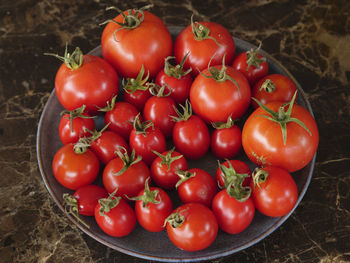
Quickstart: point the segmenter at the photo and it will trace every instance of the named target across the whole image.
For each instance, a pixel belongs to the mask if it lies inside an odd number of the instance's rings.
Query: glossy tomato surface
[[[239,160],[226,160],[221,164],[228,168],[232,167],[234,171],[234,172],[227,175],[225,175],[219,167],[217,169],[215,175],[215,177],[217,181],[220,188],[224,188],[225,186],[225,177],[227,181],[229,181],[235,178],[226,178],[230,176],[228,175],[234,176],[236,175],[234,174],[247,174],[247,176],[244,180],[242,185],[245,186],[249,186],[251,181],[251,170],[248,165],[244,162]]]
[[[230,159],[236,156],[240,151],[242,147],[242,134],[240,128],[235,125],[228,128],[217,129],[212,133],[211,138],[211,149],[214,154],[217,158],[224,159]]]
[[[93,216],[94,214],[95,208],[98,203],[98,200],[102,198],[108,198],[108,193],[103,187],[96,185],[89,184],[91,185],[86,185],[79,188],[76,191],[73,195],[77,201],[78,204],[79,214],[89,216]]]

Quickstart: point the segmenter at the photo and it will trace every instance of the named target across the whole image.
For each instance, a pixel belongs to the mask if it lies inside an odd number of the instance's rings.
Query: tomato
[[[285,76],[281,74],[272,74],[263,78],[257,82],[254,86],[252,90],[252,97],[260,101],[261,103],[266,104],[270,102],[276,101],[287,102],[291,101],[292,98],[296,91],[296,87],[292,80]],[[251,104],[257,109],[258,105],[254,100]]]
[[[241,117],[247,109],[250,103],[251,92],[249,84],[247,80],[243,75],[243,74],[231,67],[214,66],[210,68],[203,70],[200,75],[198,75],[191,86],[190,95],[190,99],[194,112],[206,121],[209,122],[226,122],[229,116],[234,119]]]
[[[258,53],[260,49],[260,45],[256,50],[252,49],[249,51],[244,52],[237,55],[233,62],[232,67],[239,71],[246,77],[250,84],[251,85],[255,84],[254,83],[268,74],[268,64],[265,57],[264,57]]]
[[[87,149],[82,153],[75,153],[73,144],[66,144],[57,151],[53,159],[52,165],[53,173],[57,181],[66,188],[74,190],[85,185],[91,184],[97,177],[99,170],[99,161],[95,154],[91,150]]]
[[[151,232],[158,232],[162,231],[165,227],[164,222],[166,218],[170,215],[173,209],[172,203],[170,198],[167,193],[163,190],[159,188],[155,187],[149,187],[147,179],[145,185],[145,189],[140,192],[138,196],[131,199],[136,201],[135,204],[135,212],[137,220],[143,228]]]
[[[118,94],[119,86],[119,77],[111,65],[106,61],[96,56],[88,55],[83,55],[79,48],[77,48],[68,58],[67,48],[66,50],[65,57],[58,57],[67,62],[62,64],[57,72],[55,80],[55,90],[58,99],[64,108],[70,111],[74,110],[85,105],[87,113],[95,113],[98,109],[106,106],[106,102]]]
[[[211,149],[214,154],[217,158],[224,159],[230,159],[236,156],[240,151],[242,146],[241,137],[241,131],[239,127],[235,125],[231,117],[229,117],[226,123],[214,123],[212,124],[215,129],[211,136]]]
[[[285,169],[290,172],[299,170],[306,166],[312,159],[318,147],[319,137],[318,129],[315,121],[311,114],[301,106],[294,104],[296,93],[289,104],[284,106],[284,102],[270,102],[266,106],[260,103],[260,107],[253,112],[248,118],[244,125],[242,132],[242,144],[245,152],[251,161],[259,165],[267,166],[268,165],[277,166]]]
[[[190,104],[187,99],[185,106],[180,105],[184,111],[183,114],[178,111],[177,113],[179,117],[173,118],[176,122],[173,129],[173,141],[176,149],[186,157],[190,159],[196,159],[200,158],[206,154],[209,148],[210,144],[210,136],[208,128],[202,119],[195,115],[192,115],[192,110]]]
[[[251,181],[251,171],[248,165],[245,163],[239,160],[228,160],[220,164],[219,162],[219,166],[216,171],[215,176],[216,179],[220,188],[227,188],[228,185],[238,176],[245,176],[245,177],[242,184],[244,186],[249,186]]]
[[[175,188],[175,186],[179,179],[178,175],[176,173],[177,170],[187,170],[187,162],[183,155],[173,150],[163,152],[162,154],[155,152],[158,156],[152,163],[151,168],[151,177],[155,184],[165,189],[171,189]]]
[[[294,207],[298,198],[298,193],[296,184],[294,180],[290,174],[285,170],[281,168],[273,166],[270,166],[255,170],[253,174],[253,179],[251,183],[252,192],[252,196],[256,209],[263,214],[272,217],[278,217],[283,216],[289,213]]]
[[[143,111],[144,121],[152,121],[156,128],[157,126],[166,138],[171,137],[174,124],[175,124],[171,116],[175,116],[176,114],[175,107],[176,109],[176,103],[172,98],[168,97],[171,93],[164,93],[165,86],[159,87],[160,86],[156,86],[149,88],[153,96],[148,99],[145,104]]]
[[[178,170],[176,173],[180,178],[176,185],[177,191],[182,203],[200,203],[209,207],[210,207],[213,198],[217,192],[217,186],[216,182],[212,176],[204,170],[198,168],[194,168],[184,171]]]
[[[164,64],[164,59],[172,53],[172,41],[171,36],[166,26],[161,19],[149,12],[141,10],[130,9],[123,12],[124,16],[120,14],[111,21],[107,25],[103,31],[101,41],[102,54],[104,58],[112,64],[123,77],[130,77],[135,78],[143,65],[153,78],[162,68]]]
[[[183,65],[187,57],[185,56],[181,63],[175,66],[171,65],[168,61],[176,57],[169,57],[165,60],[165,64],[164,68],[156,75],[155,83],[161,86],[166,85],[171,91],[170,97],[178,104],[185,103],[186,99],[188,99],[191,85],[193,80],[190,74],[191,69],[186,71],[183,70]]]
[[[132,208],[120,197],[115,197],[112,193],[108,198],[100,199],[95,209],[95,218],[97,223],[102,230],[109,235],[115,237],[122,237],[127,235],[132,232],[136,225],[136,217],[134,212]]]
[[[144,187],[145,182],[150,176],[150,172],[148,166],[144,162],[141,157],[135,158],[135,152],[133,151],[130,156],[125,149],[120,149],[117,151],[118,157],[112,160],[108,163],[104,169],[102,178],[105,189],[110,193],[111,193],[118,189],[118,195],[126,199],[125,195],[129,197],[133,197],[137,195]]]
[[[184,69],[192,68],[192,74],[196,75],[207,67],[210,61],[214,65],[219,64],[226,55],[226,63],[231,65],[235,52],[235,43],[230,33],[225,27],[213,22],[195,22],[191,19],[191,24],[181,31],[177,37],[174,44],[174,53],[177,63],[180,63],[188,53],[188,57],[184,64]]]
[[[216,238],[218,230],[218,223],[212,211],[204,205],[196,203],[189,203],[181,206],[174,210],[174,212],[166,219],[166,227],[168,236],[172,243],[179,248],[186,251],[197,251],[202,250],[210,246]]]
[[[91,116],[84,112],[85,106],[83,105],[82,107],[77,109],[73,111],[64,111],[64,115],[61,118],[59,125],[59,137],[63,144],[74,143],[78,142],[80,137],[86,137],[90,135],[89,130],[91,131],[95,129],[95,122]]]
[[[129,142],[131,149],[135,151],[137,155],[142,157],[143,161],[148,165],[151,165],[152,161],[158,156],[152,151],[162,152],[166,150],[166,143],[165,138],[161,131],[156,127],[155,128],[152,121],[146,121],[142,123],[137,115],[134,122],[134,127],[131,132]]]

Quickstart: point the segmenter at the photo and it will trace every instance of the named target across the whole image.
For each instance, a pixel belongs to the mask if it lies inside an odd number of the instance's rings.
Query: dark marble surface
[[[140,7],[150,3],[154,4],[153,12],[164,20],[167,25],[188,25],[192,12],[198,19],[218,22],[228,28],[233,35],[255,44],[264,41],[263,49],[282,62],[294,75],[309,97],[320,131],[320,142],[314,174],[308,190],[303,200],[290,218],[277,230],[261,242],[241,252],[211,262],[350,262],[350,214],[349,210],[350,158],[350,5],[350,1],[253,1],[144,1],[117,1],[118,8],[125,9],[136,6]],[[114,15],[103,10],[114,2],[102,0],[69,0],[0,0],[0,6],[0,240],[0,262],[146,262],[141,259],[131,257],[112,250],[97,242],[72,225],[52,200],[45,188],[39,172],[36,157],[36,130],[41,112],[53,87],[55,73],[60,63],[52,58],[43,56],[44,52],[63,52],[66,41],[71,46],[80,46],[84,52],[97,46],[103,29],[98,24]]]

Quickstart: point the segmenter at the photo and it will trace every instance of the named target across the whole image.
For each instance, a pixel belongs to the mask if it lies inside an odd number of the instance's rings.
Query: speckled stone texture
[[[35,146],[37,126],[41,112],[53,88],[55,73],[61,63],[50,57],[43,56],[44,52],[63,53],[65,42],[72,46],[78,46],[86,52],[97,46],[103,29],[99,24],[115,14],[103,9],[113,4],[122,9],[141,7],[149,3],[154,4],[153,12],[164,20],[167,25],[189,25],[191,13],[199,20],[208,20],[217,22],[228,28],[231,34],[254,44],[263,43],[263,49],[282,63],[295,77],[308,95],[320,130],[320,142],[314,174],[308,190],[303,200],[290,218],[277,230],[261,242],[243,251],[211,262],[350,262],[350,214],[349,210],[350,158],[350,6],[349,0],[329,1],[260,1],[256,0],[238,1],[156,1],[52,0],[1,0],[0,5],[0,165],[1,169],[0,184],[0,262],[145,262],[144,260],[125,255],[104,246],[74,227],[54,203],[46,190],[38,169]]]

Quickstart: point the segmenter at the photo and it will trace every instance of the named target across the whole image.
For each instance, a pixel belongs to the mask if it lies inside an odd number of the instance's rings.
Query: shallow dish
[[[57,98],[54,90],[53,90],[45,106],[40,119],[37,134],[37,155],[39,167],[43,180],[48,191],[61,210],[68,216],[68,218],[84,232],[96,240],[114,249],[127,254],[141,258],[158,261],[173,262],[183,261],[187,262],[213,259],[232,254],[249,247],[258,242],[270,234],[275,230],[291,215],[302,199],[307,189],[312,177],[316,156],[316,154],[312,160],[305,168],[293,174],[298,190],[299,197],[293,210],[285,216],[277,218],[271,218],[263,215],[256,211],[252,224],[244,231],[240,234],[232,235],[219,231],[217,238],[211,246],[204,250],[196,252],[189,252],[183,251],[175,247],[169,240],[165,231],[158,233],[152,233],[145,230],[138,224],[130,235],[122,238],[116,238],[106,235],[98,226],[93,217],[88,217],[82,216],[83,220],[91,227],[88,228],[78,223],[76,219],[65,212],[62,195],[67,192],[74,193],[57,183],[52,171],[52,162],[54,155],[62,145],[58,135],[58,126],[60,119],[60,113],[63,109]],[[295,84],[299,92],[298,100],[298,104],[304,107],[312,114],[312,110],[307,98],[300,85],[286,68],[261,49],[261,54],[267,58],[269,65],[269,74],[274,73],[279,73],[288,76]],[[189,162],[190,168],[196,167],[201,168],[214,175],[217,167],[216,159],[210,152],[201,159]],[[236,48],[236,55],[241,52],[257,47],[247,42],[234,37]],[[248,160],[243,151],[241,151],[240,155],[236,158],[245,161],[253,170],[256,166]],[[168,27],[174,37],[184,28],[181,27]],[[97,47],[88,54],[101,56],[101,48]],[[100,117],[96,119],[98,128],[103,125],[103,119]],[[179,200],[174,200],[176,206]],[[175,198],[173,193],[172,197]]]

